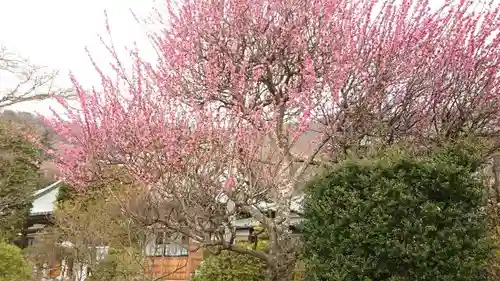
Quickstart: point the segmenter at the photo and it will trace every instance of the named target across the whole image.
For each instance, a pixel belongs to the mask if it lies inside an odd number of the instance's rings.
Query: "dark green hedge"
[[[368,160],[347,161],[334,168],[325,175],[309,184],[305,210],[306,222],[301,226],[304,237],[304,257],[307,262],[306,280],[359,281],[405,280],[410,281],[462,281],[486,280],[486,268],[490,251],[490,244],[487,238],[484,187],[476,177],[477,159],[460,148],[446,148],[423,157],[412,157],[403,154]]]

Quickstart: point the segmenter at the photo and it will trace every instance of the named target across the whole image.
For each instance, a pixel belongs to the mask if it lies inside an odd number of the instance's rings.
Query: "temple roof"
[[[54,210],[54,203],[56,202],[59,189],[59,184],[63,181],[59,180],[46,187],[36,191],[33,195],[34,199],[30,213],[31,216],[43,215],[47,215],[51,214]]]

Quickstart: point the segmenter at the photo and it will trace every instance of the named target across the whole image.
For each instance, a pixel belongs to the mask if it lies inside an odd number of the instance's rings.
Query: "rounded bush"
[[[0,281],[21,281],[30,280],[31,274],[32,269],[23,257],[21,249],[13,245],[8,244],[0,241]]]
[[[405,155],[397,155],[380,159],[349,161],[343,163],[308,185],[305,207],[305,221],[302,227],[304,238],[304,257],[307,263],[306,280],[357,281],[403,280],[408,281],[462,281],[487,280],[486,269],[490,250],[485,209],[484,187],[476,177],[477,160],[461,149],[449,148],[418,158]]]
[[[192,281],[261,281],[265,279],[266,266],[264,262],[254,257],[230,251],[224,250],[216,255],[208,255],[198,269]],[[242,247],[251,245],[241,244]],[[260,243],[258,247],[263,247]]]

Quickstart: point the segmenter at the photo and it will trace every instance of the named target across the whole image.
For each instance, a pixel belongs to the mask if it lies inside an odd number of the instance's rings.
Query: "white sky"
[[[110,60],[99,40],[98,33],[106,37],[104,10],[107,11],[114,41],[117,47],[130,46],[134,41],[145,42],[145,28],[137,23],[130,12],[131,8],[139,17],[147,16],[155,5],[155,0],[0,0],[0,45],[4,45],[12,51],[18,52],[29,59],[34,63],[59,70],[61,74],[58,80],[58,86],[70,86],[68,75],[69,70],[73,71],[81,83],[88,86],[98,84],[96,73],[91,64],[84,49],[87,45],[98,64],[106,64]],[[35,104],[31,103],[15,107],[15,109],[46,112],[49,103],[44,102]]]
[[[145,27],[138,24],[130,13],[131,8],[140,17],[145,17],[151,12],[153,7],[161,7],[166,0],[0,0],[0,45],[4,45],[28,58],[34,63],[59,70],[61,74],[58,81],[58,86],[65,86],[70,85],[67,73],[70,69],[77,77],[80,83],[85,86],[98,85],[99,81],[95,71],[91,65],[84,48],[88,47],[99,65],[106,65],[109,60],[109,56],[101,44],[97,35],[106,35],[104,16],[104,10],[107,10],[112,30],[113,39],[117,47],[129,46],[135,41],[144,44],[148,44],[145,38]],[[49,103],[52,107],[56,103],[41,102],[37,103],[27,103],[14,108],[20,110],[48,112]],[[438,7],[443,0],[432,0],[432,5]],[[473,0],[480,2],[485,0]],[[500,0],[494,0],[497,4]]]

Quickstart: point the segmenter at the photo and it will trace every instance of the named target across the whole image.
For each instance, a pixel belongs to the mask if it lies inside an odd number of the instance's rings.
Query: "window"
[[[187,256],[188,254],[187,244],[187,240],[184,236],[178,235],[170,236],[164,232],[161,232],[156,235],[153,254],[155,256]]]
[[[29,237],[28,239],[27,237],[27,245],[30,246],[34,244],[35,243],[35,239],[33,237]]]

